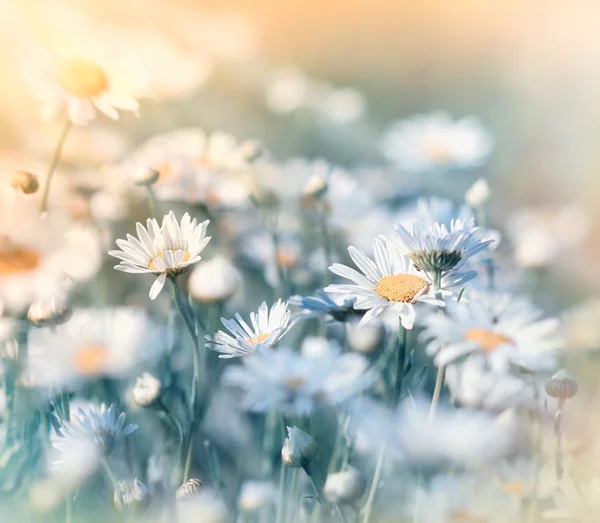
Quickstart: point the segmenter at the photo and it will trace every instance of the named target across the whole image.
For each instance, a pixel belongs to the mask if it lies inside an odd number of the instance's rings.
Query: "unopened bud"
[[[43,298],[32,303],[28,310],[27,317],[30,323],[37,327],[54,327],[62,324],[68,321],[72,315],[72,309],[65,297],[54,297],[48,298]]]
[[[302,194],[307,197],[318,198],[322,197],[327,191],[328,187],[327,181],[324,177],[317,174],[313,174],[307,181],[304,185],[302,190]]]
[[[288,435],[284,442],[281,453],[283,463],[287,466],[293,468],[299,468],[307,465],[315,456],[317,452],[317,445],[314,439],[307,433],[296,427],[287,427]]]
[[[36,192],[39,188],[39,182],[37,176],[30,172],[21,170],[17,170],[12,177],[10,181],[10,185],[15,189],[20,190],[26,194],[32,194]]]
[[[545,388],[548,395],[554,398],[563,399],[569,399],[576,395],[578,388],[577,382],[570,376],[566,370],[561,369],[548,380],[545,385]]]
[[[162,387],[160,380],[149,373],[146,372],[137,378],[136,382],[132,390],[132,396],[135,404],[141,407],[150,407],[158,401],[161,395]]]
[[[160,171],[151,167],[147,169],[138,173],[134,176],[134,183],[139,186],[145,186],[149,187],[156,183],[160,177]]]
[[[150,493],[147,487],[140,481],[136,478],[134,478],[119,482],[119,486],[125,510],[129,512],[141,513],[149,506],[151,499]],[[113,500],[115,507],[120,510],[123,510],[120,504],[119,495],[115,491]]]
[[[353,467],[348,467],[347,469],[337,473],[330,474],[327,478],[323,492],[326,499],[332,503],[339,504],[352,504],[362,496],[366,488],[366,481],[364,476],[360,471]]]
[[[204,487],[202,482],[198,479],[192,478],[180,486],[176,491],[175,495],[178,502],[184,502],[188,501],[192,499],[197,495],[201,493]]]
[[[489,200],[490,194],[490,190],[486,180],[482,178],[480,178],[468,189],[465,195],[465,200],[468,205],[472,207],[479,207],[485,204]]]

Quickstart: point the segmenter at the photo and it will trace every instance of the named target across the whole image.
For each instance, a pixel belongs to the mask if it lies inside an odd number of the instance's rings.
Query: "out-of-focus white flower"
[[[241,388],[245,393],[242,405],[247,410],[258,412],[278,410],[287,415],[299,415],[309,413],[317,404],[326,403],[337,405],[341,404],[372,386],[376,379],[375,373],[369,369],[368,361],[359,354],[340,354],[339,350],[325,343],[317,343],[309,338],[304,342],[300,353],[284,348],[260,350],[254,356],[242,359],[243,365],[228,367],[225,371],[224,380],[227,385]]]
[[[135,404],[141,407],[149,407],[159,400],[162,389],[161,381],[150,373],[145,372],[137,378],[136,382],[131,392]]]
[[[376,318],[365,324],[361,324],[357,320],[347,322],[345,326],[347,343],[352,350],[361,353],[370,353],[376,350],[382,342],[385,331],[384,324],[380,319]],[[397,325],[397,317],[395,322]]]
[[[563,346],[564,342],[559,331],[560,324],[556,318],[544,318],[542,312],[526,300],[505,294],[494,293],[486,294],[481,293],[469,297],[468,302],[447,303],[445,315],[430,314],[424,318],[425,331],[420,336],[428,342],[426,349],[428,354],[434,356],[436,365],[445,365],[470,354],[483,354],[491,368],[498,372],[508,372],[513,364],[533,371],[552,370],[556,364],[554,353]]]
[[[590,219],[584,210],[576,204],[555,208],[542,206],[525,208],[511,214],[507,226],[507,232],[514,245],[514,256],[517,263],[522,266],[528,268],[542,267],[552,263],[561,252],[574,247],[586,237],[590,229]]]
[[[45,298],[41,298],[32,303],[29,308],[27,314],[27,318],[31,324],[37,327],[44,327],[61,325],[70,319],[72,315],[72,309],[66,296],[63,293]]]
[[[456,404],[477,409],[499,412],[514,407],[538,408],[534,401],[535,392],[529,379],[524,376],[495,371],[489,367],[485,357],[481,355],[474,355],[463,361],[446,367],[445,382]]]
[[[600,298],[596,297],[584,302],[569,310],[563,316],[563,321],[566,341],[565,345],[568,350],[580,351],[593,350],[600,350]]]
[[[493,139],[476,117],[466,117],[455,121],[446,113],[438,112],[425,115],[419,115],[392,123],[383,134],[380,141],[380,147],[384,155],[403,169],[415,172],[436,169],[459,168],[472,168],[482,165],[493,148]]]
[[[132,424],[125,424],[125,413],[120,413],[117,417],[117,410],[115,404],[108,407],[104,403],[98,408],[92,405],[85,410],[81,408],[71,415],[71,421],[62,421],[58,430],[52,437],[52,446],[61,453],[60,459],[54,462],[52,466],[60,468],[65,466],[65,458],[69,453],[73,445],[82,440],[90,440],[94,442],[98,450],[103,454],[109,454],[117,443],[135,431],[139,426]]]
[[[489,486],[474,475],[443,475],[434,477],[426,492],[419,492],[414,497],[416,506],[408,506],[407,515],[411,516],[417,509],[419,520],[425,523],[459,522],[488,523],[503,523],[509,521],[518,521],[519,512],[506,494]]]
[[[328,475],[323,489],[323,493],[326,499],[332,503],[337,504],[353,504],[361,498],[366,489],[366,480],[363,474],[356,468],[350,466],[338,473],[333,473]]]
[[[265,505],[274,504],[277,498],[277,492],[274,485],[270,482],[266,481],[247,480],[242,484],[237,501],[240,510],[248,512],[252,512],[265,506]]]
[[[25,73],[32,95],[42,102],[42,115],[46,118],[55,118],[65,115],[76,125],[86,125],[95,118],[97,110],[115,120],[119,118],[119,110],[137,112],[139,104],[137,99],[146,94],[145,86],[127,70],[126,65],[114,57],[108,58],[97,52],[80,48],[75,52],[63,53],[62,56],[46,57],[44,62],[28,68]]]
[[[17,311],[25,309],[34,301],[40,297],[54,294],[61,289],[64,281],[63,256],[65,245],[61,224],[51,216],[40,216],[36,205],[36,201],[14,191],[0,189],[0,300],[7,309]]]
[[[346,123],[354,121],[361,117],[365,112],[367,104],[365,97],[357,90],[353,88],[347,87],[333,90],[332,92],[325,96],[322,102],[318,104],[320,111],[334,121],[340,123]]]
[[[396,227],[396,235],[386,235],[385,239],[394,245],[404,254],[408,255],[416,266],[423,271],[427,272],[431,278],[436,273],[449,275],[459,270],[469,258],[475,255],[487,247],[491,241],[482,241],[478,234],[478,229],[475,225],[475,220],[470,210],[463,206],[456,210],[450,200],[438,198],[432,198],[428,200],[419,200],[416,216],[411,230],[398,223]],[[461,282],[468,281],[464,278],[472,278],[477,274],[471,271],[464,274]]]
[[[298,468],[303,467],[312,461],[316,454],[318,449],[315,441],[310,434],[303,431],[297,427],[291,427],[287,426],[287,432],[288,434],[284,442],[281,453],[282,460],[285,465],[292,468]]]
[[[412,329],[416,316],[414,304],[421,302],[436,305],[444,305],[436,296],[431,282],[423,272],[417,270],[408,257],[399,254],[397,250],[386,245],[383,240],[376,238],[374,242],[375,263],[361,251],[351,246],[348,249],[350,256],[362,273],[341,264],[333,264],[329,269],[334,273],[355,283],[352,284],[334,284],[324,288],[326,292],[343,295],[355,299],[354,309],[367,311],[361,321],[362,325],[388,309],[392,309],[399,316],[403,326],[407,329]],[[442,288],[446,289],[456,283],[443,278]]]
[[[353,310],[354,298],[340,297],[331,296],[322,290],[316,290],[316,296],[292,296],[288,301],[289,304],[302,309],[294,316],[299,319],[307,319],[321,317],[331,318],[340,321],[345,321],[348,315],[351,315]]]
[[[230,519],[226,506],[219,494],[208,489],[202,489],[194,495],[188,498],[184,501],[180,499],[177,508],[177,523],[227,523]]]
[[[124,272],[141,274],[148,273],[159,274],[150,291],[150,298],[155,299],[165,285],[167,276],[176,276],[185,272],[189,266],[200,261],[200,253],[205,247],[211,238],[206,236],[209,219],[198,225],[196,218],[191,219],[189,214],[185,213],[179,224],[176,219],[175,215],[172,211],[164,217],[160,227],[156,219],[148,219],[146,228],[141,223],[136,224],[138,238],[128,235],[126,240],[116,240],[117,244],[121,250],[111,250],[108,254],[122,260],[115,268]]]
[[[190,295],[193,299],[203,303],[223,302],[231,298],[235,294],[239,287],[242,279],[241,275],[237,268],[226,258],[222,256],[216,256],[210,260],[202,262],[192,271],[188,281],[188,288]]]
[[[300,107],[305,102],[308,88],[308,80],[301,70],[290,68],[280,70],[275,73],[272,78],[265,94],[265,101],[268,108],[275,113],[284,114],[292,113]]]
[[[487,182],[484,178],[480,178],[469,188],[465,195],[465,202],[470,206],[475,208],[484,205],[489,199],[491,193]]]
[[[39,387],[69,384],[100,376],[124,376],[137,365],[155,359],[164,348],[161,331],[141,309],[122,307],[114,309],[79,309],[74,312],[72,318],[64,324],[53,328],[33,329],[29,335],[29,357],[27,375],[32,386]]]
[[[139,514],[145,510],[149,505],[151,500],[151,496],[147,486],[142,483],[138,478],[133,478],[118,482],[126,512],[127,511]],[[115,491],[113,500],[114,504],[119,510],[124,510],[120,506],[119,495]]]
[[[575,521],[583,523],[593,523],[599,520],[600,516],[600,477],[593,477],[586,482],[578,483],[575,480],[568,478],[563,479],[560,483],[557,491],[552,497],[555,507],[550,509],[546,509],[542,514],[545,519],[565,521]]]
[[[207,342],[206,346],[221,353],[220,358],[229,358],[253,354],[263,348],[269,349],[278,343],[281,339],[295,324],[295,320],[291,320],[291,313],[286,302],[279,300],[269,309],[265,301],[263,302],[257,313],[250,313],[251,328],[237,312],[234,319],[220,319],[231,335],[223,331],[219,331],[213,335],[206,335]]]
[[[183,128],[169,133],[157,135],[145,142],[126,158],[116,169],[136,181],[147,177],[149,169],[158,173],[158,179],[153,185],[153,191],[159,201],[183,201],[189,204],[201,203],[212,206],[237,207],[248,201],[254,185],[253,163],[263,154],[252,141],[238,142],[232,135],[218,131],[208,134],[200,129],[192,128]]]

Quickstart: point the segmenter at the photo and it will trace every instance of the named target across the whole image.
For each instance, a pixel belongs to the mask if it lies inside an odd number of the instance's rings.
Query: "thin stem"
[[[281,463],[280,474],[279,489],[277,506],[276,513],[276,523],[283,523],[284,508],[285,496],[286,476],[287,468],[283,461]]]
[[[181,425],[161,399],[157,405],[171,426],[171,428],[175,430],[178,435],[180,445],[183,440],[183,429]]]
[[[44,182],[39,208],[40,213],[46,212],[47,208],[47,202],[51,183],[53,175],[60,159],[61,153],[67,136],[72,125],[71,121],[67,119],[63,127],[54,151]]]
[[[148,202],[150,210],[150,213],[153,218],[159,218],[159,206],[154,192],[151,186],[146,186],[146,190],[148,198]]]
[[[327,214],[324,202],[319,202],[318,209],[318,215],[320,232],[322,239],[325,258],[325,269],[323,279],[323,287],[328,285],[330,278],[330,273],[329,268],[332,264],[332,257],[331,240],[330,238],[327,220]]]
[[[558,403],[558,409],[555,415],[554,427],[555,435],[555,454],[556,472],[556,476],[557,480],[561,480],[564,470],[563,466],[562,453],[562,424],[563,412],[565,400],[561,398]]]
[[[393,399],[393,405],[397,405],[401,396],[403,379],[405,371],[405,362],[407,346],[407,330],[402,325],[401,321],[399,321],[399,339],[398,352],[396,376]]]
[[[541,423],[539,413],[539,392],[534,379],[531,376],[531,385],[533,389],[534,403],[534,407],[531,412],[533,435],[533,460],[535,467],[534,483],[531,495],[531,501],[529,509],[529,519],[530,523],[537,521],[538,511],[538,501],[539,479],[540,472],[542,465],[541,442]]]
[[[384,444],[380,450],[375,469],[373,478],[366,503],[364,508],[363,523],[369,523],[371,518],[374,503],[379,485],[381,481],[385,459],[385,455],[386,449]]]
[[[194,439],[192,430],[189,430],[187,437],[185,457],[183,473],[183,479],[182,483],[187,482],[190,478],[191,460],[193,452],[193,447]]]
[[[116,478],[113,473],[109,464],[105,457],[102,457],[100,462],[106,475],[111,483],[113,489],[116,496],[116,501],[117,509],[124,510],[124,506],[125,508],[122,492],[119,484]]]
[[[445,373],[445,365],[440,365],[437,372],[435,385],[429,412],[429,421],[433,420],[435,416],[444,381]],[[437,270],[434,274],[434,287],[437,300],[438,299],[442,299],[441,283],[442,279],[442,272]]]

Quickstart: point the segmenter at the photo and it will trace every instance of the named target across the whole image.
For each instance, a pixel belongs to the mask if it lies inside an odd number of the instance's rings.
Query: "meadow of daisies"
[[[491,523],[555,521],[597,523],[600,519],[600,457],[594,399],[595,379],[582,382],[579,373],[594,361],[589,351],[600,347],[597,300],[558,313],[540,291],[552,285],[546,269],[587,235],[587,217],[577,204],[521,209],[501,218],[488,212],[497,197],[485,176],[487,161],[501,146],[478,116],[432,112],[390,121],[377,138],[378,163],[338,165],[322,157],[280,157],[251,135],[235,136],[226,128],[183,125],[174,114],[167,126],[99,163],[94,149],[112,146],[108,137],[68,147],[79,131],[137,115],[143,127],[146,108],[162,101],[143,85],[125,81],[116,61],[79,50],[52,62],[33,62],[22,71],[32,100],[56,139],[33,167],[17,163],[0,180],[0,522],[283,523],[334,522]],[[265,104],[278,116],[301,110],[328,121],[328,132],[351,128],[365,113],[368,101],[355,89],[332,86],[289,69],[269,76]],[[154,43],[144,52],[162,61],[154,77],[173,75],[183,91],[198,87],[200,72]],[[445,190],[459,176],[471,186],[459,198]]]

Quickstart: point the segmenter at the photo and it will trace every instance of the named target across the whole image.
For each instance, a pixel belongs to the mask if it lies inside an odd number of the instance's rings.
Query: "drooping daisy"
[[[416,269],[408,257],[403,256],[377,237],[373,242],[375,257],[375,263],[361,251],[351,246],[348,250],[352,259],[362,274],[351,268],[340,264],[334,264],[329,268],[332,272],[344,278],[351,280],[354,284],[334,284],[324,288],[326,292],[342,294],[355,299],[354,308],[358,310],[368,310],[362,319],[363,323],[389,309],[398,314],[405,328],[412,329],[416,316],[414,304],[420,302],[443,306],[443,302],[436,298],[432,283],[427,274]],[[449,293],[449,288],[462,284],[467,278],[463,275],[456,275],[452,278],[442,277],[441,288],[444,293]]]
[[[224,376],[224,383],[244,390],[243,408],[256,412],[264,412],[279,410],[287,415],[305,415],[321,403],[337,405],[342,404],[372,386],[378,377],[370,368],[366,358],[357,354],[341,354],[338,348],[332,346],[327,340],[318,338],[308,338],[304,342],[300,353],[287,348],[280,348],[276,350],[259,350],[253,357],[243,358],[243,365],[227,367]]]
[[[118,442],[134,432],[139,427],[134,424],[125,424],[125,412],[117,414],[117,409],[114,404],[109,407],[103,404],[98,408],[92,404],[86,409],[80,408],[71,415],[71,420],[62,422],[57,432],[52,436],[52,444],[59,452],[67,454],[75,442],[85,439],[93,441],[102,453],[108,454]],[[54,464],[60,467],[60,462]]]
[[[380,148],[385,156],[404,170],[415,172],[437,169],[460,168],[472,168],[481,165],[492,150],[494,140],[476,117],[467,117],[454,121],[447,113],[437,112],[431,114],[419,115],[392,123],[384,133],[380,141]]]
[[[270,348],[277,344],[281,339],[295,324],[295,320],[291,320],[291,313],[286,302],[279,300],[269,309],[265,301],[263,302],[257,313],[250,313],[251,328],[237,312],[234,319],[220,318],[223,324],[231,334],[220,330],[213,335],[206,335],[208,342],[206,346],[221,353],[220,358],[229,358],[253,354],[262,348]]]
[[[459,270],[469,258],[480,252],[490,244],[493,240],[482,240],[478,234],[479,229],[475,225],[475,220],[470,210],[465,206],[455,209],[451,201],[432,197],[430,200],[419,200],[416,214],[411,230],[400,224],[396,224],[396,234],[386,235],[385,239],[394,245],[404,254],[408,255],[417,268],[428,273],[432,276],[436,274],[442,275]],[[477,274],[473,273],[471,278]]]
[[[296,313],[296,318],[301,319],[307,319],[321,317],[325,317],[344,322],[348,315],[352,315],[353,305],[356,299],[343,296],[338,298],[333,297],[320,289],[316,291],[316,296],[302,296],[296,295],[291,297],[288,301],[289,304],[299,308],[300,312]]]
[[[59,387],[79,383],[86,380],[103,377],[114,377],[125,376],[135,370],[138,365],[152,361],[160,355],[165,341],[161,330],[141,308],[122,307],[114,309],[76,309],[70,319],[62,325],[31,330],[29,336],[29,353],[27,375],[32,387]]]
[[[108,59],[100,53],[79,50],[79,51],[52,58],[44,57],[43,62],[39,67],[30,67],[24,72],[31,94],[42,103],[42,113],[45,118],[55,118],[64,115],[75,125],[85,126],[95,118],[98,111],[115,120],[119,119],[119,110],[137,112],[139,105],[138,99],[147,94],[145,86],[140,80],[141,75],[134,75],[126,70],[129,66],[112,57]]]
[[[40,216],[35,201],[14,191],[0,188],[0,300],[8,310],[21,311],[42,296],[55,294],[63,287],[64,273],[63,258],[66,249],[62,225],[52,216]]]
[[[146,228],[141,223],[136,224],[138,239],[128,234],[126,240],[117,239],[116,243],[122,250],[110,250],[108,254],[122,260],[115,268],[124,272],[135,273],[151,273],[159,275],[150,289],[150,298],[155,299],[165,285],[167,276],[174,277],[187,271],[188,267],[200,260],[200,253],[205,247],[211,238],[206,236],[209,219],[198,225],[196,218],[191,219],[187,212],[178,224],[175,215],[172,211],[164,217],[160,228],[156,219],[148,219]]]
[[[554,318],[544,318],[542,312],[525,300],[505,294],[489,293],[475,293],[459,303],[447,303],[446,315],[430,314],[424,318],[425,329],[420,337],[427,342],[426,352],[431,355],[438,366],[446,365],[471,354],[484,355],[490,368],[498,372],[508,372],[512,364],[533,371],[550,371],[557,365],[554,355],[564,344],[559,332],[560,322]]]

